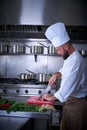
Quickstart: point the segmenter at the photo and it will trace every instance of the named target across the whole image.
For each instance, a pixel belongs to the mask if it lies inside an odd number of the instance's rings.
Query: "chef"
[[[53,86],[51,85],[55,84],[57,78],[61,78],[61,82],[60,87],[56,93],[53,94],[55,95],[45,94],[42,96],[42,100],[44,99],[46,100],[53,101],[57,99],[58,100],[62,103],[64,103],[63,110],[62,118],[60,126],[60,130],[87,130],[87,92],[86,73],[86,68],[82,57],[78,51],[74,48],[70,40],[70,38],[66,30],[64,23],[58,22],[60,23],[56,23],[48,27],[45,33],[45,35],[50,42],[52,43],[56,50],[58,54],[59,55],[63,57],[64,61],[63,67],[57,72],[52,75],[49,81],[48,85]],[[54,66],[55,68],[55,63]]]

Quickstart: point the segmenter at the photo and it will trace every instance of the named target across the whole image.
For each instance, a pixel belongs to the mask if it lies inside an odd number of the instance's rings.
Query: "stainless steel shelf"
[[[44,56],[57,56],[61,57],[59,55],[55,54],[35,54],[23,53],[15,53],[17,54],[9,53],[2,53],[0,54],[1,56],[6,55],[11,56],[9,55],[15,56],[20,55],[18,56],[22,55],[26,55],[24,56],[29,55],[34,55],[41,56],[39,55]]]

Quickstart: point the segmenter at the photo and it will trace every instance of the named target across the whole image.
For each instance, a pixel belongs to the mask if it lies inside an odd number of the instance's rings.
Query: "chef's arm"
[[[54,84],[55,84],[56,80],[56,79],[61,77],[61,73],[60,72],[54,73],[49,80],[48,86],[49,84],[50,86]]]

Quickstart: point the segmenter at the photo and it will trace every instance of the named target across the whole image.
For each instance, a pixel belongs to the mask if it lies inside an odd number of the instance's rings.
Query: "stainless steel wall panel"
[[[48,56],[47,67],[48,67],[48,71],[49,73],[53,73],[58,72],[58,70],[62,67],[63,63],[63,59],[59,56],[55,56],[51,57],[53,56]]]
[[[0,56],[0,77],[5,78],[7,74],[7,56]]]
[[[19,55],[17,56],[8,56],[7,63],[7,77],[10,78],[10,77],[13,78],[20,78],[17,76],[21,73],[28,73],[25,69],[31,70],[32,71],[36,73],[37,73],[41,72],[39,73],[44,72],[46,73],[47,71],[47,57],[46,56],[42,58],[42,56],[37,55],[37,62],[35,62],[35,58],[34,55]]]
[[[35,61],[35,58],[33,54],[32,55],[30,54],[20,54],[16,55],[18,54],[10,55],[12,54],[4,55],[0,55],[0,77],[3,78],[21,78],[19,77],[20,73],[27,73],[29,72],[24,69],[27,69],[31,71],[32,71],[37,74],[38,73],[54,73],[59,70],[62,66],[63,64],[63,60],[60,56],[54,55],[48,55],[47,52],[47,48],[44,48],[44,54],[38,54],[37,57],[37,61]],[[84,44],[79,44],[79,43],[77,44],[73,44],[76,49],[80,50],[85,49],[83,50],[87,50],[87,45],[83,43]],[[38,44],[39,46],[38,42],[33,42],[31,43],[26,43],[29,45],[33,44],[31,45]],[[87,66],[87,56],[85,57],[84,58],[85,63]],[[52,45],[51,44],[46,42],[45,44],[45,42],[42,44],[46,45],[44,44],[48,45]]]

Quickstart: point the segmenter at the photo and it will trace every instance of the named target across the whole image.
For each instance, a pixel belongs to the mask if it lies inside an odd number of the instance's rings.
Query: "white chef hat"
[[[67,32],[66,33],[66,29],[64,23],[58,22],[60,23],[56,23],[47,28],[46,33],[45,31],[45,36],[46,36],[48,40],[50,40],[55,47],[58,47],[64,44],[70,40],[70,38]]]

